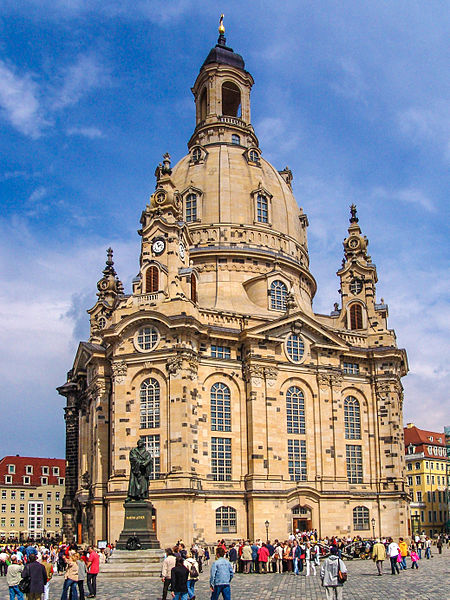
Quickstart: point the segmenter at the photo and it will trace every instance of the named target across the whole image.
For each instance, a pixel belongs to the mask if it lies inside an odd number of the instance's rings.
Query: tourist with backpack
[[[327,600],[343,600],[343,584],[347,578],[347,569],[342,559],[338,557],[338,549],[335,545],[330,548],[330,556],[323,562],[320,573],[322,585],[325,589]]]
[[[188,556],[184,562],[184,566],[189,570],[189,574],[188,578],[187,585],[188,596],[189,600],[195,600],[195,584],[198,580],[199,576],[199,564],[191,552],[189,551]]]

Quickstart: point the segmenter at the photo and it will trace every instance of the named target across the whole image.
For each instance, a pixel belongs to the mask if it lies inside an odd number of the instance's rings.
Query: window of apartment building
[[[213,345],[211,347],[211,357],[215,358],[224,359],[230,359],[231,357],[231,348],[229,347]]]
[[[55,518],[55,527],[59,527],[60,525],[60,520],[59,518]]]
[[[344,374],[359,374],[359,365],[358,363],[354,363],[344,362],[343,365],[343,370]]]
[[[144,442],[146,449],[149,453],[153,460],[150,466],[150,473],[149,475],[150,479],[158,479],[160,474],[160,435],[148,435],[144,436],[141,436],[141,438]],[[54,510],[59,510],[60,506],[56,505]]]
[[[10,520],[10,527],[15,527],[15,517],[11,517]]]
[[[47,518],[46,521],[46,527],[51,527],[51,518]]]
[[[411,486],[413,485],[413,478],[412,476],[408,476],[407,481],[408,481],[408,485]]]
[[[227,506],[223,506],[216,509],[216,533],[236,533],[237,529],[237,511],[232,507]]]
[[[43,517],[44,507],[43,502],[28,502],[28,526],[29,532],[42,529]]]
[[[24,491],[20,491],[20,500],[24,500],[25,498],[25,493]]]
[[[52,512],[52,506],[49,504],[47,504],[46,507],[46,512],[47,514],[51,514]]]
[[[433,470],[434,468],[434,463],[432,462],[430,462],[430,470]]]
[[[23,514],[25,511],[25,506],[23,503],[19,505],[19,512]]]
[[[12,476],[10,475],[5,475],[5,484],[11,484],[13,483]]]
[[[47,501],[51,501],[52,499],[52,494],[51,492],[47,492]]]
[[[15,504],[11,504],[10,507],[10,511],[11,513],[15,513],[16,511],[16,506]]]
[[[417,491],[417,502],[422,502],[422,493],[421,491]]]
[[[7,495],[7,494],[6,490],[2,490],[1,493],[1,497],[2,499],[6,499]]]
[[[346,445],[346,454],[347,476],[348,482],[353,484],[358,483],[362,483],[363,479],[362,464],[362,451],[361,446],[357,445]]]
[[[29,485],[30,483],[30,477],[26,475],[24,476],[23,477],[23,484],[25,485]]]
[[[431,484],[435,484],[435,477],[433,474],[431,477]]]
[[[64,485],[65,481],[65,479],[63,478],[58,478],[58,485],[62,485],[60,486]]]
[[[31,465],[26,465],[25,468],[25,473],[29,475],[32,475],[33,473],[33,466]]]
[[[6,504],[1,504],[1,511],[2,513],[6,513]]]
[[[52,472],[54,476],[59,476],[60,473],[59,468],[60,467],[52,467]]]
[[[408,463],[407,466],[407,470],[411,471],[413,467],[412,463]]]
[[[57,504],[55,506],[55,511],[59,511],[60,510],[60,506],[61,505]]]
[[[306,440],[290,439],[288,441],[288,469],[291,482],[292,481],[306,481],[307,479],[306,447]]]
[[[432,512],[430,509],[428,512],[428,522],[430,522],[431,524],[432,520]]]
[[[296,386],[292,386],[287,390],[286,397],[287,429],[288,434],[305,434],[305,415],[304,396],[302,390]]]
[[[231,481],[232,469],[231,442],[231,438],[225,438],[213,437],[211,440],[211,469],[214,481]]]
[[[55,500],[58,501],[60,500],[60,492],[55,492]]]
[[[429,484],[430,484],[430,476],[428,475],[426,475],[426,483]]]
[[[48,477],[41,476],[43,477],[40,478],[41,482],[41,485],[47,485],[48,483]]]
[[[421,477],[420,475],[416,475],[415,477],[416,483],[416,485],[420,485],[421,483]]]
[[[416,470],[419,470],[420,468],[420,462],[416,462],[415,465]]]
[[[12,464],[8,464],[7,467],[7,472],[10,474],[15,474],[16,470],[15,467],[16,466]]]
[[[5,527],[6,525],[6,518],[4,517],[3,516],[0,520],[0,526]]]
[[[43,493],[39,492],[41,493],[38,493],[37,497],[40,499],[44,498],[43,497]]]
[[[25,525],[25,520],[24,518],[20,518],[19,521],[19,525],[20,527],[24,527]]]
[[[425,468],[428,469],[429,469],[429,461],[425,461]]]
[[[41,467],[42,471],[42,475],[49,475],[49,467],[47,466],[43,466]]]
[[[11,490],[11,499],[14,500],[16,499],[16,490]]]
[[[211,422],[211,430],[216,431],[231,431],[231,396],[230,389],[224,383],[218,382],[211,387],[210,398]]]

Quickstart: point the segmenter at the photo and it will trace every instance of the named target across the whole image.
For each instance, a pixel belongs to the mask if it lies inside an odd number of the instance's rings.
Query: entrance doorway
[[[298,505],[292,509],[292,529],[293,533],[295,533],[312,530],[313,528],[311,516],[311,509],[306,506],[302,506]]]

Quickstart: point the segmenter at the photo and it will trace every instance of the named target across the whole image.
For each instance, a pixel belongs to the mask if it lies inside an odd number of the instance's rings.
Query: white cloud
[[[66,130],[69,136],[77,136],[86,137],[90,139],[96,139],[104,137],[103,132],[99,128],[95,127],[72,127]]]
[[[5,62],[0,60],[0,106],[2,114],[11,125],[23,134],[37,139],[41,134],[45,126],[49,124],[44,116],[42,108],[40,104],[40,94],[39,87],[29,72],[22,75],[18,74],[13,66],[7,65]]]
[[[430,212],[435,212],[436,208],[432,200],[420,190],[415,188],[408,188],[396,190],[389,190],[382,187],[377,187],[372,192],[372,196],[376,199],[382,198],[386,200],[403,202],[403,203],[416,205]]]
[[[54,96],[52,106],[53,109],[61,109],[75,104],[84,96],[89,94],[92,90],[109,84],[110,80],[109,73],[107,69],[95,55],[92,54],[88,55],[79,55],[75,63],[65,68],[61,78],[61,85],[54,88]]]
[[[333,81],[331,81],[330,86],[334,91],[345,98],[355,100],[364,101],[368,88],[362,71],[358,64],[353,59],[347,58],[340,58],[337,64],[338,68]]]
[[[39,201],[43,199],[44,197],[48,195],[49,190],[44,186],[40,186],[34,190],[29,197],[28,200],[30,203],[34,203]]]
[[[416,145],[420,145],[426,142],[436,146],[446,161],[450,161],[450,108],[448,102],[443,102],[439,100],[435,100],[427,107],[413,106],[399,112],[398,117],[398,125],[401,133]]]

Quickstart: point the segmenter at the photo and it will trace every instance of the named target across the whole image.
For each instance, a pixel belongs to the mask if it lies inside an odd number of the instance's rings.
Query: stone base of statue
[[[124,503],[125,514],[124,519],[124,526],[116,546],[117,550],[125,550],[132,551],[137,550],[160,549],[160,544],[153,529],[152,522],[152,503],[147,500],[140,500],[138,501],[129,501]]]

